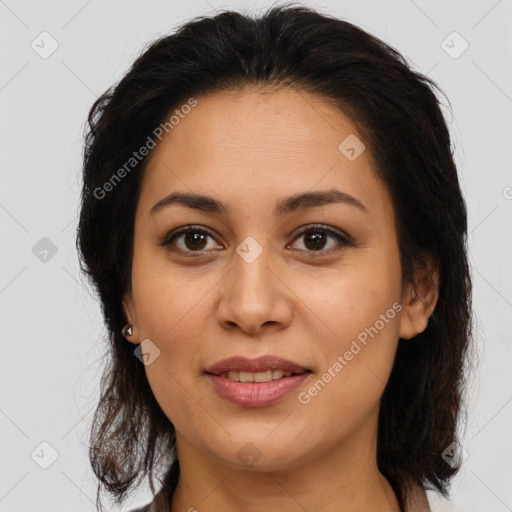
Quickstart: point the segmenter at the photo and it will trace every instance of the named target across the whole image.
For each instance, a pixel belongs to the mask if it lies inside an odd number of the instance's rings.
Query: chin
[[[262,437],[257,439],[249,436],[242,436],[241,440],[237,437],[228,445],[231,449],[227,453],[224,451],[220,453],[216,450],[212,450],[212,454],[217,454],[218,458],[223,460],[225,464],[231,468],[236,470],[245,469],[259,472],[270,471],[277,471],[286,470],[297,466],[300,462],[302,455],[297,452],[297,447],[302,444],[293,441],[288,445],[283,445],[282,441],[272,442],[267,438]],[[293,439],[292,435],[287,439]]]

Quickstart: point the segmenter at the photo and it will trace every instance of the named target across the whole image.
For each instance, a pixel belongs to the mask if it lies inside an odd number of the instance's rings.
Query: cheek
[[[204,322],[207,317],[204,310],[209,294],[214,293],[214,288],[216,281],[211,271],[188,268],[181,268],[172,264],[160,255],[148,254],[134,261],[132,279],[133,293],[137,314],[137,321],[142,336],[159,342],[165,345],[171,343],[173,339],[185,344],[189,343],[194,344],[200,340],[200,334],[204,332]]]
[[[163,263],[152,255],[152,260],[134,259],[132,279],[133,295],[137,312],[137,321],[141,339],[149,338],[161,351],[155,361],[145,367],[147,377],[155,398],[166,415],[179,431],[190,429],[189,423],[196,418],[198,422],[204,422],[201,412],[200,398],[194,391],[196,384],[195,380],[200,371],[199,357],[205,335],[206,323],[211,321],[211,294],[215,294],[215,287],[218,277],[207,271],[194,273],[191,269],[182,270],[177,267],[172,268],[168,261]],[[181,424],[186,417],[187,424]]]
[[[318,357],[322,362],[322,367],[319,371],[320,382],[304,396],[303,402],[315,402],[314,407],[327,407],[331,402],[340,405],[327,413],[339,417],[354,413],[354,409],[370,408],[375,405],[384,389],[393,365],[399,337],[399,323],[401,306],[399,302],[401,285],[399,261],[394,258],[374,258],[369,254],[358,260],[357,264],[351,265],[317,286],[304,287],[299,293],[307,297],[307,305],[322,322],[316,322],[321,328],[311,335]]]
[[[319,325],[325,335],[332,339],[332,346],[339,351],[354,338],[378,322],[378,329],[383,331],[383,337],[390,336],[392,331],[398,332],[396,317],[396,307],[386,314],[400,298],[401,286],[400,266],[397,253],[391,250],[387,251],[373,249],[353,254],[341,267],[309,276],[296,279],[294,283],[294,291],[304,303],[316,316],[315,322]],[[382,315],[386,315],[385,330],[381,321]]]
[[[151,365],[145,367],[147,378],[156,400],[165,414],[177,430],[182,432],[190,430],[192,425],[204,423],[204,416],[196,389],[196,381],[200,366],[197,360],[201,347],[201,341],[204,337],[204,324],[206,316],[204,295],[209,291],[203,282],[188,283],[188,287],[174,276],[172,280],[166,277],[164,273],[158,273],[157,279],[148,279],[138,285],[137,292],[134,285],[134,295],[141,306],[137,305],[137,317],[142,338],[148,338],[154,342],[160,351],[158,356]],[[180,292],[186,288],[186,293]]]
[[[377,407],[390,375],[393,366],[398,340],[400,305],[385,294],[370,293],[366,294],[354,291],[350,305],[342,306],[328,319],[335,334],[330,333],[322,337],[313,337],[317,356],[322,362],[310,384],[296,397],[306,418],[323,418],[324,425],[337,425],[336,430],[328,433],[334,438],[347,436],[361,425],[372,411]]]

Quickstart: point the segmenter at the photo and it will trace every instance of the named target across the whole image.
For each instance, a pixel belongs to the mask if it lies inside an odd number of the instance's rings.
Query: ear
[[[426,329],[430,317],[434,311],[439,297],[439,277],[438,266],[432,257],[426,256],[424,265],[417,263],[415,273],[415,286],[411,283],[408,284],[405,292],[405,297],[402,304],[403,308],[400,323],[400,338],[409,340]]]
[[[132,336],[126,336],[127,340],[135,344],[139,343],[136,340],[138,339],[137,332],[137,324],[136,319],[135,308],[132,297],[131,292],[127,292],[123,297],[122,301],[122,305],[125,316],[128,324],[132,325],[133,331]]]

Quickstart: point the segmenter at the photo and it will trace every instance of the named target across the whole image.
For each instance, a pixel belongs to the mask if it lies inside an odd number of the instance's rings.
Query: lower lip
[[[272,404],[282,399],[301,386],[306,379],[311,375],[311,372],[304,372],[304,373],[262,383],[245,383],[233,381],[227,378],[209,374],[205,374],[215,386],[218,393],[224,398],[239,405],[249,407],[260,407]]]

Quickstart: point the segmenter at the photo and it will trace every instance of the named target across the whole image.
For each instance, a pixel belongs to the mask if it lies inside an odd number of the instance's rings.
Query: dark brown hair
[[[98,193],[165,120],[175,108],[201,95],[253,85],[274,88],[285,86],[320,95],[339,108],[357,126],[373,159],[375,170],[389,191],[395,210],[403,281],[413,283],[415,263],[426,265],[425,255],[432,256],[440,277],[438,303],[425,331],[409,341],[400,340],[393,369],[382,397],[378,429],[377,464],[392,486],[403,508],[411,484],[447,493],[450,479],[458,470],[443,460],[442,453],[456,438],[456,427],[462,408],[466,359],[471,333],[471,283],[466,252],[467,214],[458,179],[449,134],[435,91],[443,92],[431,79],[413,70],[402,55],[387,44],[350,23],[307,8],[288,4],[272,8],[258,18],[228,10],[212,17],[199,17],[181,26],[175,33],[158,39],[145,48],[122,79],[96,100],[90,111],[84,151],[83,185],[77,243],[82,271],[90,278],[99,296],[109,336],[109,358],[101,380],[101,397],[91,428],[90,460],[98,481],[97,505],[101,508],[100,491],[103,486],[120,505],[147,474],[154,494],[153,472],[163,468],[168,500],[179,479],[174,428],[156,401],[147,380],[143,364],[134,355],[133,346],[120,334],[125,321],[121,297],[130,290],[135,211],[148,155],[106,193]]]

